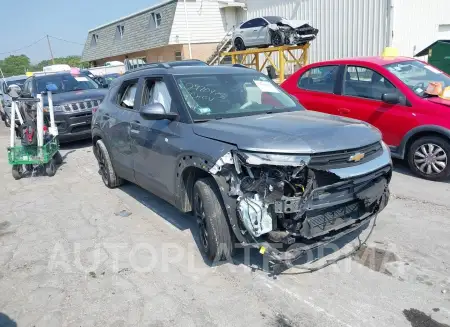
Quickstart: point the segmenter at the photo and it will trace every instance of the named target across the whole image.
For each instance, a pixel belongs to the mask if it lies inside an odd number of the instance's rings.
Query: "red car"
[[[321,62],[305,66],[287,79],[281,86],[292,95],[296,97],[306,109],[362,120],[375,126],[382,132],[384,142],[390,146],[392,157],[407,160],[412,171],[421,177],[432,180],[441,180],[450,176],[450,100],[445,100],[437,96],[426,93],[429,82],[441,82],[443,87],[450,86],[450,77],[436,68],[418,60],[402,57],[389,58],[385,57],[365,57]]]

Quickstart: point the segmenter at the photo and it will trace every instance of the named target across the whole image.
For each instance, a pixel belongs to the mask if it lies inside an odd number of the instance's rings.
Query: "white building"
[[[346,57],[380,55],[385,46],[391,46],[398,49],[400,55],[412,56],[438,39],[450,39],[450,0],[296,0],[246,0],[247,10],[247,18],[269,15],[283,16],[289,19],[309,20],[312,25],[319,29],[319,35],[310,47],[310,62]]]
[[[260,0],[166,0],[149,8],[89,30],[83,54],[83,60],[98,64],[113,60],[122,61],[126,58],[145,58],[148,62],[187,59],[191,57],[203,60],[209,58],[229,30],[248,19],[264,15],[281,16],[291,19],[309,20],[312,25],[319,29],[318,37],[311,45],[309,62],[345,57],[375,55],[379,55],[386,46],[392,46],[398,49],[401,55],[412,56],[438,39],[450,39],[450,0]]]
[[[244,3],[233,0],[161,0],[161,2],[140,11],[94,28],[88,31],[82,57],[83,61],[91,62],[92,65],[101,65],[108,61],[122,61],[126,58],[144,59],[149,62],[178,60],[191,58],[205,60],[213,53],[217,45],[234,26],[245,19]]]

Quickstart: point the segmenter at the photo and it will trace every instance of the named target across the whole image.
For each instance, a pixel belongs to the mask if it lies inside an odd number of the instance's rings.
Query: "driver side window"
[[[344,77],[343,90],[343,95],[351,96],[368,99],[377,100],[381,101],[383,93],[394,93],[399,94],[399,92],[392,83],[388,81],[385,77],[371,69],[365,67],[353,66],[347,66]]]
[[[159,103],[163,105],[167,113],[171,111],[172,100],[168,89],[166,85],[163,80],[157,79],[146,79],[142,95],[142,106],[155,103]]]
[[[23,95],[26,96],[31,96],[32,91],[31,84],[32,86],[32,81],[31,79],[27,79],[24,84],[23,89]]]

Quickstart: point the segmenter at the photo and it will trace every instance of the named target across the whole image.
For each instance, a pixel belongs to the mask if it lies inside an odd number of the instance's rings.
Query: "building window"
[[[98,35],[96,34],[92,34],[91,42],[90,46],[91,44],[91,47],[93,47],[97,45],[98,41]]]
[[[116,30],[115,39],[117,40],[121,40],[123,38],[124,32],[124,25],[117,25]]]
[[[161,22],[162,18],[160,13],[151,13],[151,19],[150,26],[152,29],[157,28],[161,25]]]
[[[182,54],[181,51],[175,51],[175,59],[176,61],[180,61],[184,58],[182,58]]]

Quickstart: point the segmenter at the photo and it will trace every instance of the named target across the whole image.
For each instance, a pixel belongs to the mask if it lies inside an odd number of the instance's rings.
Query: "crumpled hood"
[[[281,22],[282,23],[286,25],[288,25],[293,28],[298,28],[306,24],[309,25],[310,23],[309,21],[305,20],[294,20],[282,19]]]
[[[433,103],[435,103],[447,106],[448,107],[450,107],[450,100],[446,100],[439,97],[430,97],[432,98],[427,98],[427,100]]]
[[[215,120],[195,124],[193,128],[195,134],[212,139],[236,145],[239,149],[251,151],[275,153],[286,153],[309,154],[357,148],[371,144],[381,140],[381,134],[375,129],[362,122],[341,117],[309,111],[301,111],[273,114],[261,115]]]
[[[94,100],[102,100],[108,91],[107,89],[91,89],[87,90],[83,90],[70,92],[58,93],[52,95],[54,105],[58,105],[67,103],[87,101]],[[44,106],[48,105],[48,101],[47,96],[44,96]]]

